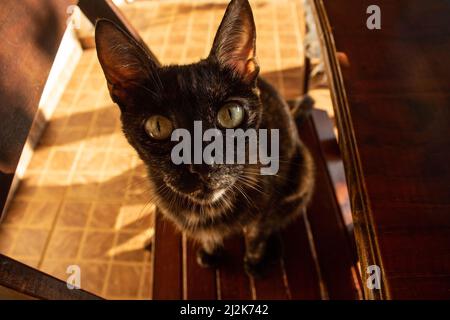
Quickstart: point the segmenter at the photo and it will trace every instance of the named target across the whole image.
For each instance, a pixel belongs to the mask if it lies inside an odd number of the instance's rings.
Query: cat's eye
[[[230,102],[224,105],[219,111],[217,116],[217,120],[220,126],[224,128],[235,128],[241,124],[244,118],[244,109],[239,104]]]
[[[147,119],[145,123],[145,129],[148,135],[153,138],[159,140],[164,140],[168,138],[171,134],[173,130],[173,126],[171,121],[166,117],[159,115],[154,115]]]

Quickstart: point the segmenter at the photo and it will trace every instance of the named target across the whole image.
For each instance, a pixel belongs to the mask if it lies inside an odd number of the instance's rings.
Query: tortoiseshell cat
[[[295,123],[286,104],[274,88],[260,77],[255,48],[256,32],[251,8],[247,0],[232,0],[228,6],[215,38],[211,52],[207,58],[194,64],[159,67],[139,44],[109,20],[99,20],[96,25],[96,42],[98,57],[106,77],[111,97],[120,107],[123,132],[148,168],[149,181],[158,207],[177,227],[202,244],[196,259],[201,266],[216,266],[219,260],[224,238],[244,230],[247,244],[245,262],[247,273],[258,274],[268,259],[268,244],[275,240],[278,231],[303,212],[312,195],[314,179],[312,158],[300,140]],[[170,137],[174,128],[185,128],[192,131],[195,120],[202,121],[203,129],[212,128],[279,129],[279,172],[275,175],[260,175],[258,165],[240,164],[174,164],[171,159],[171,150],[175,144]]]

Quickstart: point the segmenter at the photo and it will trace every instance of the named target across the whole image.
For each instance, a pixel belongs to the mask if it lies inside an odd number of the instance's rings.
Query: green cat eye
[[[220,109],[217,116],[217,120],[220,125],[224,128],[234,128],[238,126],[242,123],[244,116],[244,109],[239,105],[235,103],[227,103]]]
[[[164,140],[168,138],[171,134],[173,130],[173,126],[171,121],[166,117],[159,115],[154,115],[147,119],[145,123],[145,129],[148,135],[153,138],[159,140]]]

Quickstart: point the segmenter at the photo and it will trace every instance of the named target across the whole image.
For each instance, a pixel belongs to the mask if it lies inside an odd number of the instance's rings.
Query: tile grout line
[[[62,200],[58,200],[59,204],[58,208],[53,218],[53,222],[50,226],[50,232],[47,236],[47,238],[41,253],[38,259],[37,269],[40,269],[42,264],[44,255],[52,235],[52,229],[57,218],[57,216],[61,208]],[[43,170],[41,170],[36,187],[40,188],[43,180],[46,175],[49,166],[54,154],[55,150],[50,145],[45,148],[50,148],[48,158],[44,166]],[[36,200],[36,194],[33,194],[28,200],[27,198],[29,204],[35,200]],[[74,96],[68,108],[75,103],[76,97]],[[84,81],[87,76],[86,73],[80,81]],[[60,127],[65,128],[67,121],[66,122]],[[24,225],[21,225],[22,229],[23,229]]]
[[[299,21],[304,21],[304,17],[299,16],[299,9],[300,7],[303,14],[304,14],[303,8],[301,4],[300,4],[296,2],[292,3],[293,8],[292,10],[294,17],[293,16],[294,24],[294,28],[297,41],[297,45],[298,53],[303,56],[305,55],[305,52],[302,39],[304,39],[304,36],[303,36],[301,31],[302,29],[299,23]]]
[[[276,63],[276,71],[278,83],[278,90],[284,98],[286,94],[285,92],[284,83],[282,74],[280,70],[281,70],[280,39],[279,40],[280,36],[278,25],[277,9],[277,5],[276,4],[272,4],[273,8],[272,12],[273,20],[274,36],[274,40],[276,59],[275,57]]]
[[[62,207],[66,197],[67,193],[67,189],[65,189],[57,211],[53,220],[53,222],[43,250],[37,266],[38,269],[41,270],[46,257],[47,252],[52,238],[53,237],[56,225],[57,222],[61,213]],[[93,65],[93,60],[91,56],[91,60],[88,65],[87,70],[83,76],[80,82],[81,82],[78,91],[75,96],[69,108],[69,110],[73,108],[73,106],[80,96],[81,92],[82,85],[85,83],[91,69]],[[68,178],[69,184],[75,169],[76,162],[79,157],[79,151],[78,149],[69,172]],[[41,175],[39,184],[41,184],[43,177],[47,174],[52,157],[51,157],[47,162],[44,168],[42,176]],[[51,152],[54,154],[55,150],[52,148]],[[67,122],[66,120],[65,126],[67,126]]]
[[[207,41],[205,45],[204,52],[204,56],[208,56],[210,51],[209,48],[211,46],[210,44],[211,38],[212,40],[213,26],[215,20],[214,17],[214,10],[210,10],[209,13],[208,29],[207,36]]]
[[[304,21],[304,17],[299,17],[298,12],[299,11],[298,7],[299,5],[303,12],[303,5],[297,2],[295,2],[291,4],[294,8],[290,11],[293,12],[294,17],[293,17],[295,33],[297,45],[297,53],[299,54],[299,58],[303,58],[303,60],[300,64],[301,68],[306,68],[304,64],[306,56],[306,52],[304,46],[304,42],[301,40],[305,38],[303,38],[301,32],[301,28],[298,21]],[[303,78],[303,76],[300,77],[301,81],[305,81],[307,80]],[[304,93],[303,92],[299,92],[299,94],[303,95]],[[303,70],[301,70],[302,74],[304,74]],[[299,84],[303,87],[303,83]]]
[[[85,227],[82,230],[82,234],[76,256],[75,260],[78,265],[83,263],[82,255],[86,242],[88,232],[91,232],[91,229],[89,228],[91,220],[93,219],[93,214],[96,204],[97,206],[97,200],[93,201],[89,201],[90,205],[88,215],[85,223]],[[98,117],[98,113],[96,112],[92,118],[87,131],[88,138],[94,127],[95,122]],[[97,98],[95,102],[95,110],[97,111],[98,103],[103,100],[103,93],[100,89]],[[80,151],[82,154],[85,149],[85,142],[84,140],[80,146]],[[106,165],[105,160],[102,164],[102,171]],[[95,64],[95,57],[94,62]]]
[[[101,293],[102,296],[104,297],[108,296],[106,294],[109,288],[109,279],[111,275],[112,269],[112,267],[115,262],[112,255],[108,260],[107,265],[107,269],[105,277],[105,281],[102,288]],[[113,238],[112,247],[116,247],[118,240],[119,235],[119,231],[115,228],[114,229],[114,234]],[[113,140],[111,136],[106,153],[107,155],[111,154],[113,149],[114,139]],[[105,168],[106,170],[106,162],[105,162],[100,174],[101,177],[104,178],[106,173]],[[127,180],[126,187],[131,179],[131,175],[128,175]],[[121,207],[124,202],[123,198],[120,202],[121,202]],[[121,218],[120,214],[119,213],[119,218]],[[98,193],[97,198],[97,200],[99,195]]]
[[[165,33],[164,39],[164,43],[162,47],[162,57],[165,57],[168,46],[170,34],[174,24],[177,10],[176,8],[178,8],[176,6],[172,6],[173,9],[172,10],[170,17],[170,21],[168,24],[167,29]],[[163,61],[160,62],[163,63]]]
[[[19,237],[19,236],[24,229],[24,223],[22,222],[18,224],[17,223],[15,233],[14,240],[9,250],[11,257],[16,257],[13,255],[14,249],[15,249],[17,244],[17,240]],[[25,211],[25,215],[27,214],[30,209],[30,202],[27,202],[26,208]],[[5,226],[5,224],[1,225],[4,226]],[[38,260],[39,262],[39,259]]]
[[[150,265],[149,264],[149,263],[144,261],[138,262],[140,261],[133,261],[117,260],[113,263],[120,266],[146,266]],[[85,259],[80,259],[79,263],[94,264],[103,264],[107,263],[107,261],[100,259],[91,259],[87,258]],[[62,262],[70,264],[73,264],[73,259],[71,258],[47,258],[46,261],[51,262]],[[36,256],[27,256],[17,255],[17,256],[13,258],[24,259],[37,259]]]
[[[111,232],[111,229],[109,228],[87,227],[89,228],[81,227],[59,226],[58,229],[64,231],[70,232],[71,231],[75,232],[77,231],[81,231],[85,229],[89,229],[89,231],[98,232]],[[146,229],[144,228],[130,228],[128,229],[121,229],[121,232],[126,233],[140,233]],[[8,229],[19,229],[19,226],[14,224],[5,224],[1,226],[4,227]],[[43,229],[43,227],[39,226],[24,226],[28,229],[32,230],[36,230]],[[54,203],[60,202],[58,201],[54,201]],[[81,202],[86,202],[84,201],[78,201]],[[87,200],[86,203],[88,203]]]
[[[182,53],[180,59],[180,64],[184,64],[188,63],[187,58],[187,53],[191,38],[192,32],[193,17],[195,12],[196,4],[192,2],[191,6],[191,10],[189,13],[188,24],[187,28],[185,41],[183,47]]]

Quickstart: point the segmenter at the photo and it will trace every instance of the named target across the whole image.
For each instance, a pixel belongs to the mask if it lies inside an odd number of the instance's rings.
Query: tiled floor
[[[150,299],[150,280],[151,253],[143,248],[151,242],[154,206],[147,200],[144,168],[132,148],[127,144],[120,130],[119,110],[110,100],[103,75],[93,50],[86,50],[44,134],[4,221],[0,227],[0,252],[33,266],[62,279],[67,279],[66,269],[70,265],[80,265],[82,288],[108,298]],[[139,1],[124,7],[125,12],[149,46],[164,64],[192,62],[208,54],[214,34],[226,7],[226,1]],[[272,1],[252,1],[258,33],[257,51],[263,75],[277,87],[286,98],[294,98],[300,94],[303,27],[300,1],[290,0]]]

